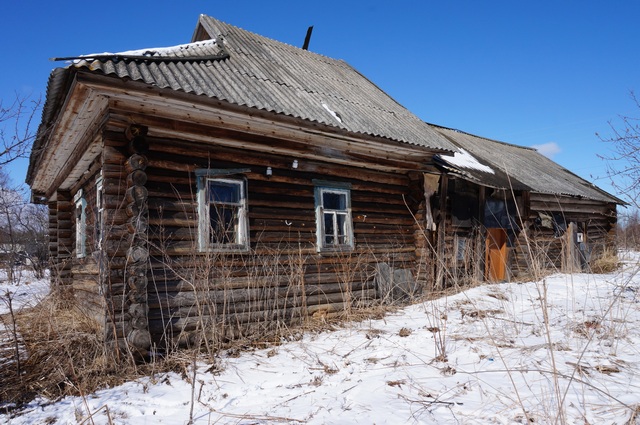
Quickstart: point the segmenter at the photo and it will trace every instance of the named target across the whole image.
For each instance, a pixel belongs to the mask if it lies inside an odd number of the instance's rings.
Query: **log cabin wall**
[[[48,202],[49,210],[49,228],[51,275],[54,286],[59,287],[69,287],[72,283],[72,277],[71,273],[73,246],[73,205],[71,201],[71,196],[68,191],[56,191],[55,200]]]
[[[124,128],[120,128],[114,132],[106,129],[103,136],[104,143],[102,155],[102,172],[103,184],[102,193],[104,206],[103,219],[102,255],[100,262],[99,288],[105,298],[105,339],[110,343],[118,342],[121,348],[127,348],[125,343],[126,337],[132,330],[130,323],[129,303],[127,299],[126,269],[127,263],[126,255],[131,243],[131,237],[129,232],[126,196],[127,188],[126,178],[127,174],[125,165],[128,154],[126,146],[128,142],[124,134]]]
[[[48,209],[48,234],[49,256],[49,266],[52,286],[56,287],[60,285],[58,268],[60,260],[58,252],[58,208],[57,201],[50,201],[47,203]]]
[[[100,174],[99,170],[100,162],[96,160],[84,176],[71,190],[70,217],[72,224],[69,234],[69,242],[72,247],[69,256],[71,285],[75,299],[82,310],[89,316],[95,319],[100,323],[104,323],[104,298],[99,284],[100,278],[100,244],[99,244],[101,228],[98,200],[98,187],[100,179]],[[83,226],[84,232],[81,238],[83,242],[79,243],[78,226]],[[79,211],[78,204],[82,205],[83,211]],[[84,252],[79,254],[79,250]]]
[[[520,233],[513,255],[513,267],[515,276],[543,270],[560,270],[571,271],[588,269],[588,263],[595,260],[607,252],[615,251],[616,211],[616,204],[572,197],[534,193],[530,193],[530,207],[524,225],[525,232]],[[582,246],[584,254],[574,252],[573,256],[582,258],[568,258],[569,237],[573,239],[573,244],[578,245],[573,235],[569,236],[566,231],[570,223],[575,223],[575,232],[583,233],[584,241]]]
[[[410,178],[410,197],[408,202],[417,205],[417,209],[414,215],[414,222],[413,227],[415,251],[415,283],[417,287],[429,292],[433,291],[436,277],[436,252],[437,236],[435,223],[437,210],[434,206],[438,184],[441,177],[435,174],[431,174],[427,177],[421,173],[411,173]]]
[[[426,281],[424,275],[416,281],[416,225],[415,214],[419,213],[422,188],[418,175],[384,172],[304,158],[293,154],[289,157],[179,139],[152,136],[151,128],[148,143],[145,187],[148,195],[148,246],[149,252],[147,282],[148,328],[154,343],[164,347],[193,343],[204,334],[209,338],[232,338],[311,318],[329,317],[403,293],[416,293]],[[133,328],[132,288],[126,250],[133,242],[126,228],[132,214],[126,206],[127,144],[120,121],[110,124],[106,133],[103,170],[105,201],[105,244],[109,271],[104,281],[108,294],[108,313],[113,329],[106,332],[111,340],[127,339]],[[199,250],[198,184],[196,170],[231,170],[227,177],[246,179],[248,205],[249,249],[224,252]],[[350,188],[354,249],[349,251],[317,252],[315,187],[325,184],[335,184]]]
[[[437,267],[440,278],[435,280],[436,290],[440,290],[454,286],[460,286],[483,280],[484,256],[484,236],[485,230],[482,224],[482,212],[484,200],[484,188],[464,180],[445,176],[437,197],[438,233],[439,244],[437,260]]]

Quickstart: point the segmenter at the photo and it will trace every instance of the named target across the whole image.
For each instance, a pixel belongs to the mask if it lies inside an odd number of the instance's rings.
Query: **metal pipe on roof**
[[[310,40],[313,29],[313,26],[310,26],[307,31],[304,42],[302,48],[304,50],[308,50]]]

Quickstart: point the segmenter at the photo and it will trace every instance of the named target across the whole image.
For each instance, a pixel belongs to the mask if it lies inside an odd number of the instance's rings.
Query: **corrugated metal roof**
[[[270,39],[224,23],[208,16],[201,15],[198,26],[214,38],[174,47],[123,52],[111,56],[107,54],[89,55],[69,66],[143,82],[164,88],[202,95],[241,105],[286,115],[341,128],[350,132],[378,136],[415,145],[442,150],[453,150],[453,145],[345,62],[333,59]],[[158,58],[186,57],[185,61],[158,61]],[[205,59],[228,53],[224,59]],[[336,119],[332,111],[341,119]]]
[[[469,180],[481,183],[488,186],[505,189],[524,190],[555,195],[566,195],[620,204],[624,202],[587,181],[547,158],[534,149],[501,142],[473,135],[456,130],[433,125],[432,127],[460,148],[468,152],[480,163],[490,168],[493,173],[479,167],[467,166],[448,157],[438,156],[438,162],[451,172]]]

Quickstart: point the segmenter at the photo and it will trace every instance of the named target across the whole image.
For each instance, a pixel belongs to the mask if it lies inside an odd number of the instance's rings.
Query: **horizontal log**
[[[245,277],[230,277],[222,279],[201,280],[197,281],[155,278],[151,282],[148,291],[150,295],[169,297],[183,293],[204,294],[212,294],[217,297],[221,294],[233,294],[235,290],[239,294],[250,291],[246,294],[259,293],[263,291],[275,291],[282,294],[286,294],[290,291],[294,292],[304,289],[305,294],[312,295],[323,293],[328,293],[356,291],[372,287],[372,274],[361,272],[349,272],[342,275],[335,273],[316,273],[304,275],[283,275],[256,277],[249,276]],[[180,295],[190,297],[197,295]]]
[[[295,307],[284,310],[278,311],[257,312],[225,315],[224,319],[211,317],[188,317],[178,318],[168,323],[161,319],[149,319],[149,331],[158,338],[162,338],[168,335],[171,338],[177,338],[182,333],[199,330],[199,338],[204,334],[211,334],[226,335],[225,330],[229,325],[233,327],[259,323],[266,324],[272,324],[280,322],[290,323],[296,318],[300,318],[303,310],[299,307]]]
[[[211,163],[213,157],[216,161],[225,161],[229,163],[237,163],[240,159],[244,159],[243,166],[258,166],[265,167],[270,166],[275,170],[289,170],[290,160],[278,155],[272,155],[254,151],[242,151],[237,148],[237,142],[235,148],[227,147],[218,145],[208,148],[201,144],[191,144],[174,140],[166,140],[155,138],[151,147],[153,152],[163,152],[174,161],[163,161],[161,168],[190,171],[187,165],[195,158],[202,158],[202,164],[198,167],[205,168]],[[310,160],[305,160],[297,172],[321,172],[325,175],[330,175],[335,177],[352,178],[354,167]],[[358,179],[383,183],[395,184],[402,186],[409,182],[405,176],[358,168]],[[322,156],[326,157],[326,147]],[[156,166],[153,160],[150,164]],[[279,143],[285,142],[278,139]]]
[[[197,267],[201,270],[216,271],[223,270],[225,274],[240,268],[245,274],[247,270],[253,270],[257,267],[261,267],[266,263],[274,265],[287,265],[304,266],[306,270],[323,265],[327,267],[334,267],[338,265],[342,265],[350,258],[360,263],[376,263],[382,261],[389,263],[397,262],[402,264],[414,261],[414,249],[410,247],[397,247],[388,248],[382,252],[375,252],[366,247],[363,251],[326,253],[319,255],[314,247],[300,247],[296,244],[292,246],[260,246],[248,253],[206,252],[202,253],[194,251],[178,256],[172,257],[171,267],[179,267],[186,269]],[[165,257],[157,257],[151,264],[152,269],[161,271],[169,268],[167,264],[160,260]]]
[[[187,196],[181,199],[172,200],[163,198],[158,198],[150,197],[148,200],[148,206],[150,210],[169,211],[175,211],[197,213],[197,203],[195,199],[191,199],[191,196]]]
[[[102,154],[103,162],[110,165],[117,165],[121,164],[125,161],[126,157],[120,148],[110,144],[107,142],[103,148]],[[116,144],[121,144],[121,141]]]
[[[375,290],[364,290],[346,297],[341,293],[323,294],[305,297],[306,306],[301,304],[303,298],[288,298],[242,302],[212,303],[203,302],[199,305],[191,305],[166,309],[151,308],[148,317],[150,323],[163,318],[173,324],[187,318],[206,319],[209,315],[214,320],[231,322],[241,317],[245,320],[252,318],[263,318],[280,315],[294,308],[305,308],[312,313],[324,310],[331,305],[339,305],[343,307],[362,300],[371,300],[375,298]]]

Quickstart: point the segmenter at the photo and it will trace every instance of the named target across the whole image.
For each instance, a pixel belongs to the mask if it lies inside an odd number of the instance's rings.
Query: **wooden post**
[[[572,273],[576,271],[580,271],[580,261],[575,242],[576,229],[576,225],[574,222],[570,222],[565,233],[563,240],[563,272],[568,273]]]

